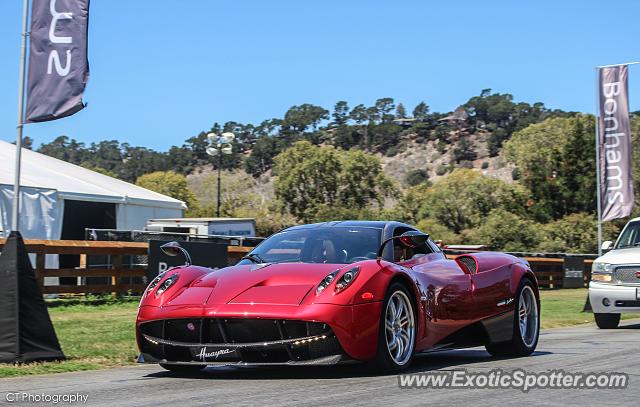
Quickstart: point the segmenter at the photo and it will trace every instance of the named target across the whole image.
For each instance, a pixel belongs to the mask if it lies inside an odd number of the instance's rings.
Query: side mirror
[[[611,241],[605,241],[602,243],[601,250],[606,251],[608,251],[612,249],[614,245],[615,244]]]
[[[185,258],[185,265],[191,265],[191,258],[188,252],[176,241],[172,241],[165,244],[160,247],[163,253],[168,256],[173,257],[178,256],[178,254],[182,254]]]
[[[377,256],[378,259],[381,259],[384,248],[388,242],[392,241],[397,239],[404,245],[409,248],[415,248],[423,245],[427,242],[429,238],[428,234],[416,231],[407,231],[401,235],[392,237],[384,241],[381,245],[378,251]]]
[[[400,242],[409,248],[413,248],[421,246],[425,244],[429,238],[430,235],[416,231],[408,231],[399,236]]]

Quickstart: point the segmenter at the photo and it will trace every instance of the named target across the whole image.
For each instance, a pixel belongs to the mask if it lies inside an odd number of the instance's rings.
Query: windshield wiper
[[[254,253],[251,253],[241,258],[244,260],[246,259],[251,261],[257,264],[261,264],[266,263],[259,255]]]

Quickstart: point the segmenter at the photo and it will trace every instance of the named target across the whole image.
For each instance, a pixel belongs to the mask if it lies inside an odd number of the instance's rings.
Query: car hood
[[[266,263],[234,266],[220,269],[210,273],[195,281],[168,301],[165,305],[183,305],[244,304],[299,305],[311,290],[315,288],[326,275],[346,265],[336,264],[324,264],[290,263],[272,264]]]
[[[595,260],[600,263],[619,264],[640,264],[640,247],[631,247],[633,248],[616,249],[608,252]]]

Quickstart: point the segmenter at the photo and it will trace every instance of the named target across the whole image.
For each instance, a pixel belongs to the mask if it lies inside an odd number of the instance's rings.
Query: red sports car
[[[273,235],[259,245],[236,265],[216,270],[190,265],[189,255],[175,242],[167,243],[162,250],[171,255],[185,254],[187,265],[170,269],[152,281],[143,295],[137,318],[137,336],[141,362],[156,363],[172,371],[198,370],[208,365],[299,365],[332,364],[347,361],[371,362],[385,371],[401,371],[410,364],[415,354],[446,348],[484,345],[492,355],[526,356],[534,351],[538,342],[540,308],[537,280],[526,261],[510,255],[492,252],[465,254],[450,261],[426,234],[404,223],[375,221],[343,221],[296,226]]]

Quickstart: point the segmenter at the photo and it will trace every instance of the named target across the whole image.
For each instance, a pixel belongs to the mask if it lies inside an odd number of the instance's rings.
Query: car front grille
[[[627,284],[640,285],[640,265],[625,265],[615,267],[614,272],[614,276],[618,283]]]
[[[292,320],[224,318],[196,318],[192,319],[170,319],[147,322],[140,325],[141,343],[141,351],[158,360],[185,362],[199,361],[194,356],[193,350],[206,348],[205,353],[218,348],[233,349],[234,353],[217,358],[215,362],[280,363],[297,362],[343,354],[342,350],[330,327],[324,323]]]

